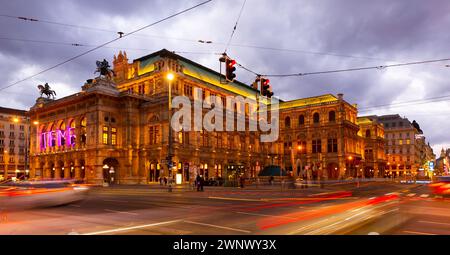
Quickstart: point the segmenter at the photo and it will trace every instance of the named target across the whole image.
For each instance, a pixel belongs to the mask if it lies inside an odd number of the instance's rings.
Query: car
[[[0,209],[7,210],[18,210],[42,207],[58,206],[73,203],[85,199],[90,188],[89,186],[81,184],[76,184],[72,181],[9,181],[11,182],[4,183],[0,185]]]
[[[431,189],[433,194],[445,196],[450,196],[450,176],[437,176],[433,182],[429,184],[429,186]]]

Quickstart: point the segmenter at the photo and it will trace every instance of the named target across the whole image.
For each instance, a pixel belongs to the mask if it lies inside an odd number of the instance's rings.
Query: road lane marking
[[[235,212],[239,214],[251,215],[255,216],[270,217],[284,218],[287,219],[298,219],[294,217],[280,216],[273,215],[261,214],[255,213],[239,212]]]
[[[421,195],[420,196],[420,197],[425,198],[426,198],[430,195],[428,194],[423,194]]]
[[[123,203],[127,203],[130,201],[118,200],[104,200],[102,201],[111,202],[116,202]]]
[[[411,193],[407,195],[408,197],[412,197],[416,195],[416,193]]]
[[[139,229],[144,228],[157,226],[162,225],[175,223],[181,221],[179,220],[174,220],[170,221],[155,223],[143,225],[133,226],[131,227],[119,228],[108,230],[93,232],[81,234],[84,235],[94,235],[105,234],[109,233],[120,232],[130,230]]]
[[[434,224],[445,225],[450,226],[450,224],[448,223],[437,222],[429,221],[419,221],[417,222],[426,223]]]
[[[402,232],[407,233],[408,233],[420,235],[438,235],[436,234],[423,232],[409,231],[406,230]]]
[[[82,206],[79,205],[72,204],[68,205],[71,207],[75,207],[79,208]]]
[[[221,229],[230,230],[238,232],[247,233],[247,234],[251,233],[251,231],[239,229],[233,228],[222,226],[210,224],[204,223],[199,222],[189,221],[184,220],[183,222],[193,224],[205,226],[218,228]]]
[[[207,198],[211,199],[226,200],[243,201],[249,201],[256,202],[267,201],[269,200],[261,199],[252,199],[236,198],[219,197],[217,197],[212,196]]]
[[[103,209],[106,211],[110,212],[119,213],[133,215],[140,215],[137,213],[128,212],[122,211],[112,210],[108,209]]]

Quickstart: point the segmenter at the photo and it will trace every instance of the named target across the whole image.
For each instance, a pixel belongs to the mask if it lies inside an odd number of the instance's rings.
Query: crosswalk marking
[[[420,197],[425,198],[429,197],[429,194],[424,194],[420,195]]]
[[[416,195],[416,193],[411,193],[407,195],[408,197],[412,197]]]

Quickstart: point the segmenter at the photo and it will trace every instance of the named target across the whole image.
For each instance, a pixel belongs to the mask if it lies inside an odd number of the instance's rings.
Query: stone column
[[[55,179],[61,179],[61,174],[62,168],[63,166],[57,161],[55,165]]]
[[[79,159],[75,159],[74,165],[75,177],[76,180],[80,180],[81,178],[81,168],[80,161]]]
[[[50,165],[48,161],[47,160],[44,166],[43,174],[44,178],[48,178],[47,179],[51,178],[51,172],[52,170]]]
[[[71,171],[70,166],[71,168],[70,164],[70,161],[65,161],[64,168],[64,178],[66,179],[70,179],[70,169]]]

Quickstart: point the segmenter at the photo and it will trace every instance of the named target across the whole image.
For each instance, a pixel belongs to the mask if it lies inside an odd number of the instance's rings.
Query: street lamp
[[[169,174],[169,192],[173,191],[172,190],[171,184],[172,170],[172,155],[172,128],[171,124],[172,112],[172,100],[171,89],[172,83],[171,83],[174,78],[174,74],[170,72],[166,74],[166,78],[168,81],[168,122],[169,128],[168,133],[169,131],[168,140],[168,151],[167,162]]]

